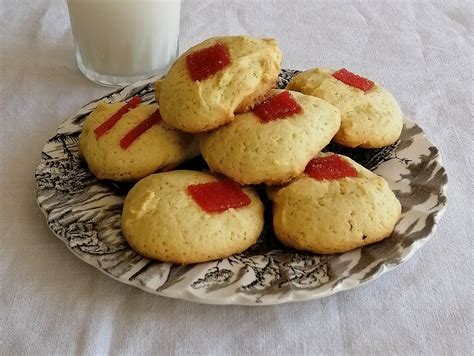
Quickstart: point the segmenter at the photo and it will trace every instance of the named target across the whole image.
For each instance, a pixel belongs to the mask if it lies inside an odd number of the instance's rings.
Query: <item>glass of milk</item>
[[[100,84],[112,86],[126,85],[150,76],[165,73],[178,53],[178,40],[180,20],[180,0],[67,0],[72,31],[75,43],[76,58],[79,69],[89,79]]]

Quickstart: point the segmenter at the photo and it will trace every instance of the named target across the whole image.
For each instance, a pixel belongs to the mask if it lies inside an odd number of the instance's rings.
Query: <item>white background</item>
[[[381,83],[394,93],[406,115],[414,119],[440,149],[449,176],[448,209],[431,241],[404,265],[368,285],[321,300],[270,307],[211,306],[158,297],[112,280],[73,256],[62,242],[53,236],[35,202],[34,172],[43,145],[61,122],[89,101],[107,93],[108,89],[89,82],[77,70],[73,56],[73,45],[65,0],[0,0],[0,354],[130,353],[189,354],[283,354],[287,353],[362,354],[410,353],[472,355],[473,315],[473,201],[472,30],[473,9],[469,1],[318,1],[305,0],[275,1],[183,0],[180,46],[182,50],[212,35],[243,34],[277,37],[284,54],[284,68],[304,69],[317,66],[347,67]]]

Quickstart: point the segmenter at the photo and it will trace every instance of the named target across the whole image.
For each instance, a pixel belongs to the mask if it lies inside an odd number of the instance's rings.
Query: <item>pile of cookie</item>
[[[264,223],[264,207],[254,185],[266,184],[266,193],[273,204],[273,226],[276,237],[287,247],[322,254],[339,253],[382,240],[390,235],[400,217],[400,204],[385,180],[345,156],[320,151],[332,141],[347,147],[377,148],[392,144],[399,138],[402,128],[402,114],[394,96],[374,82],[343,69],[337,71],[319,68],[308,70],[294,77],[285,90],[274,89],[280,72],[281,52],[274,39],[258,39],[242,36],[211,38],[191,48],[178,58],[163,79],[156,82],[156,104],[143,104],[138,96],[123,103],[108,104],[101,102],[85,121],[78,147],[91,172],[99,179],[137,182],[129,192],[124,203],[122,217],[122,231],[130,246],[142,255],[162,261],[181,264],[197,263],[223,258],[245,250],[255,243],[262,231]],[[213,173],[171,169],[200,154]]]

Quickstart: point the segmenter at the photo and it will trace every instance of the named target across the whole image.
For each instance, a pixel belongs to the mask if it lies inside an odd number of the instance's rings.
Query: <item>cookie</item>
[[[285,186],[269,188],[269,197],[273,202],[273,225],[276,236],[284,245],[300,250],[323,254],[342,253],[383,239],[390,236],[401,214],[401,206],[385,180],[345,156],[332,154],[321,154],[309,163],[303,175]]]
[[[242,188],[237,183],[202,172],[180,170],[150,175],[137,183],[127,195],[124,203],[122,217],[122,231],[130,246],[141,255],[165,262],[184,264],[198,263],[227,257],[245,250],[255,243],[263,228],[263,218],[264,208],[257,194],[250,187]]]
[[[119,181],[136,181],[148,175],[157,171],[169,170],[182,162],[199,154],[196,139],[192,135],[178,131],[163,122],[156,104],[148,105],[140,105],[140,97],[135,97],[127,103],[121,103],[107,104],[101,101],[97,107],[87,118],[84,123],[83,130],[79,138],[79,147],[80,155],[85,159],[92,174],[100,179],[109,179]]]
[[[292,79],[288,85],[287,89],[318,97],[327,101],[338,108],[341,113],[341,127],[334,138],[335,142],[348,147],[378,148],[389,145],[397,141],[400,136],[403,124],[402,119],[402,113],[397,102],[391,93],[377,84],[371,81],[356,75],[344,69],[337,71],[321,68],[315,68],[299,74]]]
[[[237,115],[233,122],[214,131],[199,135],[199,144],[202,155],[212,171],[223,174],[242,184],[280,184],[288,181],[302,173],[310,160],[328,144],[340,126],[340,118],[339,111],[333,106],[321,99],[295,92],[274,89],[269,92],[267,100],[255,107],[253,111]],[[297,112],[291,112],[296,108]]]
[[[258,39],[242,36],[228,36],[211,38],[191,48],[178,58],[169,71],[163,81],[158,85],[159,93],[158,99],[163,120],[172,126],[183,131],[192,133],[209,131],[234,120],[234,112],[243,112],[250,108],[264,96],[267,91],[275,86],[280,69],[281,53],[275,40],[271,39]]]

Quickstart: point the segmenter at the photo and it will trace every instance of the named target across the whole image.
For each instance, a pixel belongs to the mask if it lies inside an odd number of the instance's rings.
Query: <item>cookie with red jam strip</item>
[[[141,255],[165,262],[180,264],[188,264],[204,262],[227,257],[245,250],[255,243],[263,228],[264,218],[264,207],[257,194],[252,188],[244,187],[228,179],[197,171],[178,170],[176,171],[154,174],[139,181],[130,191],[125,199],[122,215],[122,231],[130,246]]]
[[[366,169],[347,157],[330,153],[322,153],[310,161],[302,175],[285,186],[279,187],[272,187],[267,190],[269,198],[273,201],[273,225],[276,236],[284,245],[299,250],[323,254],[341,253],[379,241],[390,236],[401,215],[401,206],[388,184],[383,178]]]
[[[335,142],[347,147],[380,148],[395,143],[400,136],[403,124],[402,112],[397,102],[391,93],[373,81],[343,68],[336,70],[320,68],[315,68],[298,74],[288,84],[287,89],[318,97],[330,103],[339,109],[341,113],[341,126],[334,138]]]
[[[243,36],[213,37],[191,48],[180,56],[173,65],[163,80],[157,84],[157,100],[160,104],[160,111],[165,122],[182,131],[194,133],[209,131],[234,120],[235,113],[243,112],[252,108],[276,84],[280,70],[281,60],[281,53],[275,40],[271,39],[259,39]]]
[[[126,102],[110,104],[100,102],[97,107],[87,118],[84,123],[83,130],[79,138],[79,148],[80,154],[85,160],[91,173],[99,179],[108,179],[118,181],[136,181],[154,172],[169,170],[182,162],[199,155],[196,138],[192,135],[178,131],[163,122],[157,104],[143,105],[139,97],[134,97]]]
[[[327,145],[338,130],[340,125],[340,115],[337,109],[325,101],[318,98],[291,91],[274,89],[270,91],[263,102],[254,107],[252,111],[237,115],[233,122],[214,131],[200,135],[199,140],[200,149],[203,157],[213,172],[221,173],[242,184],[282,184],[300,175],[304,170],[309,161]]]

